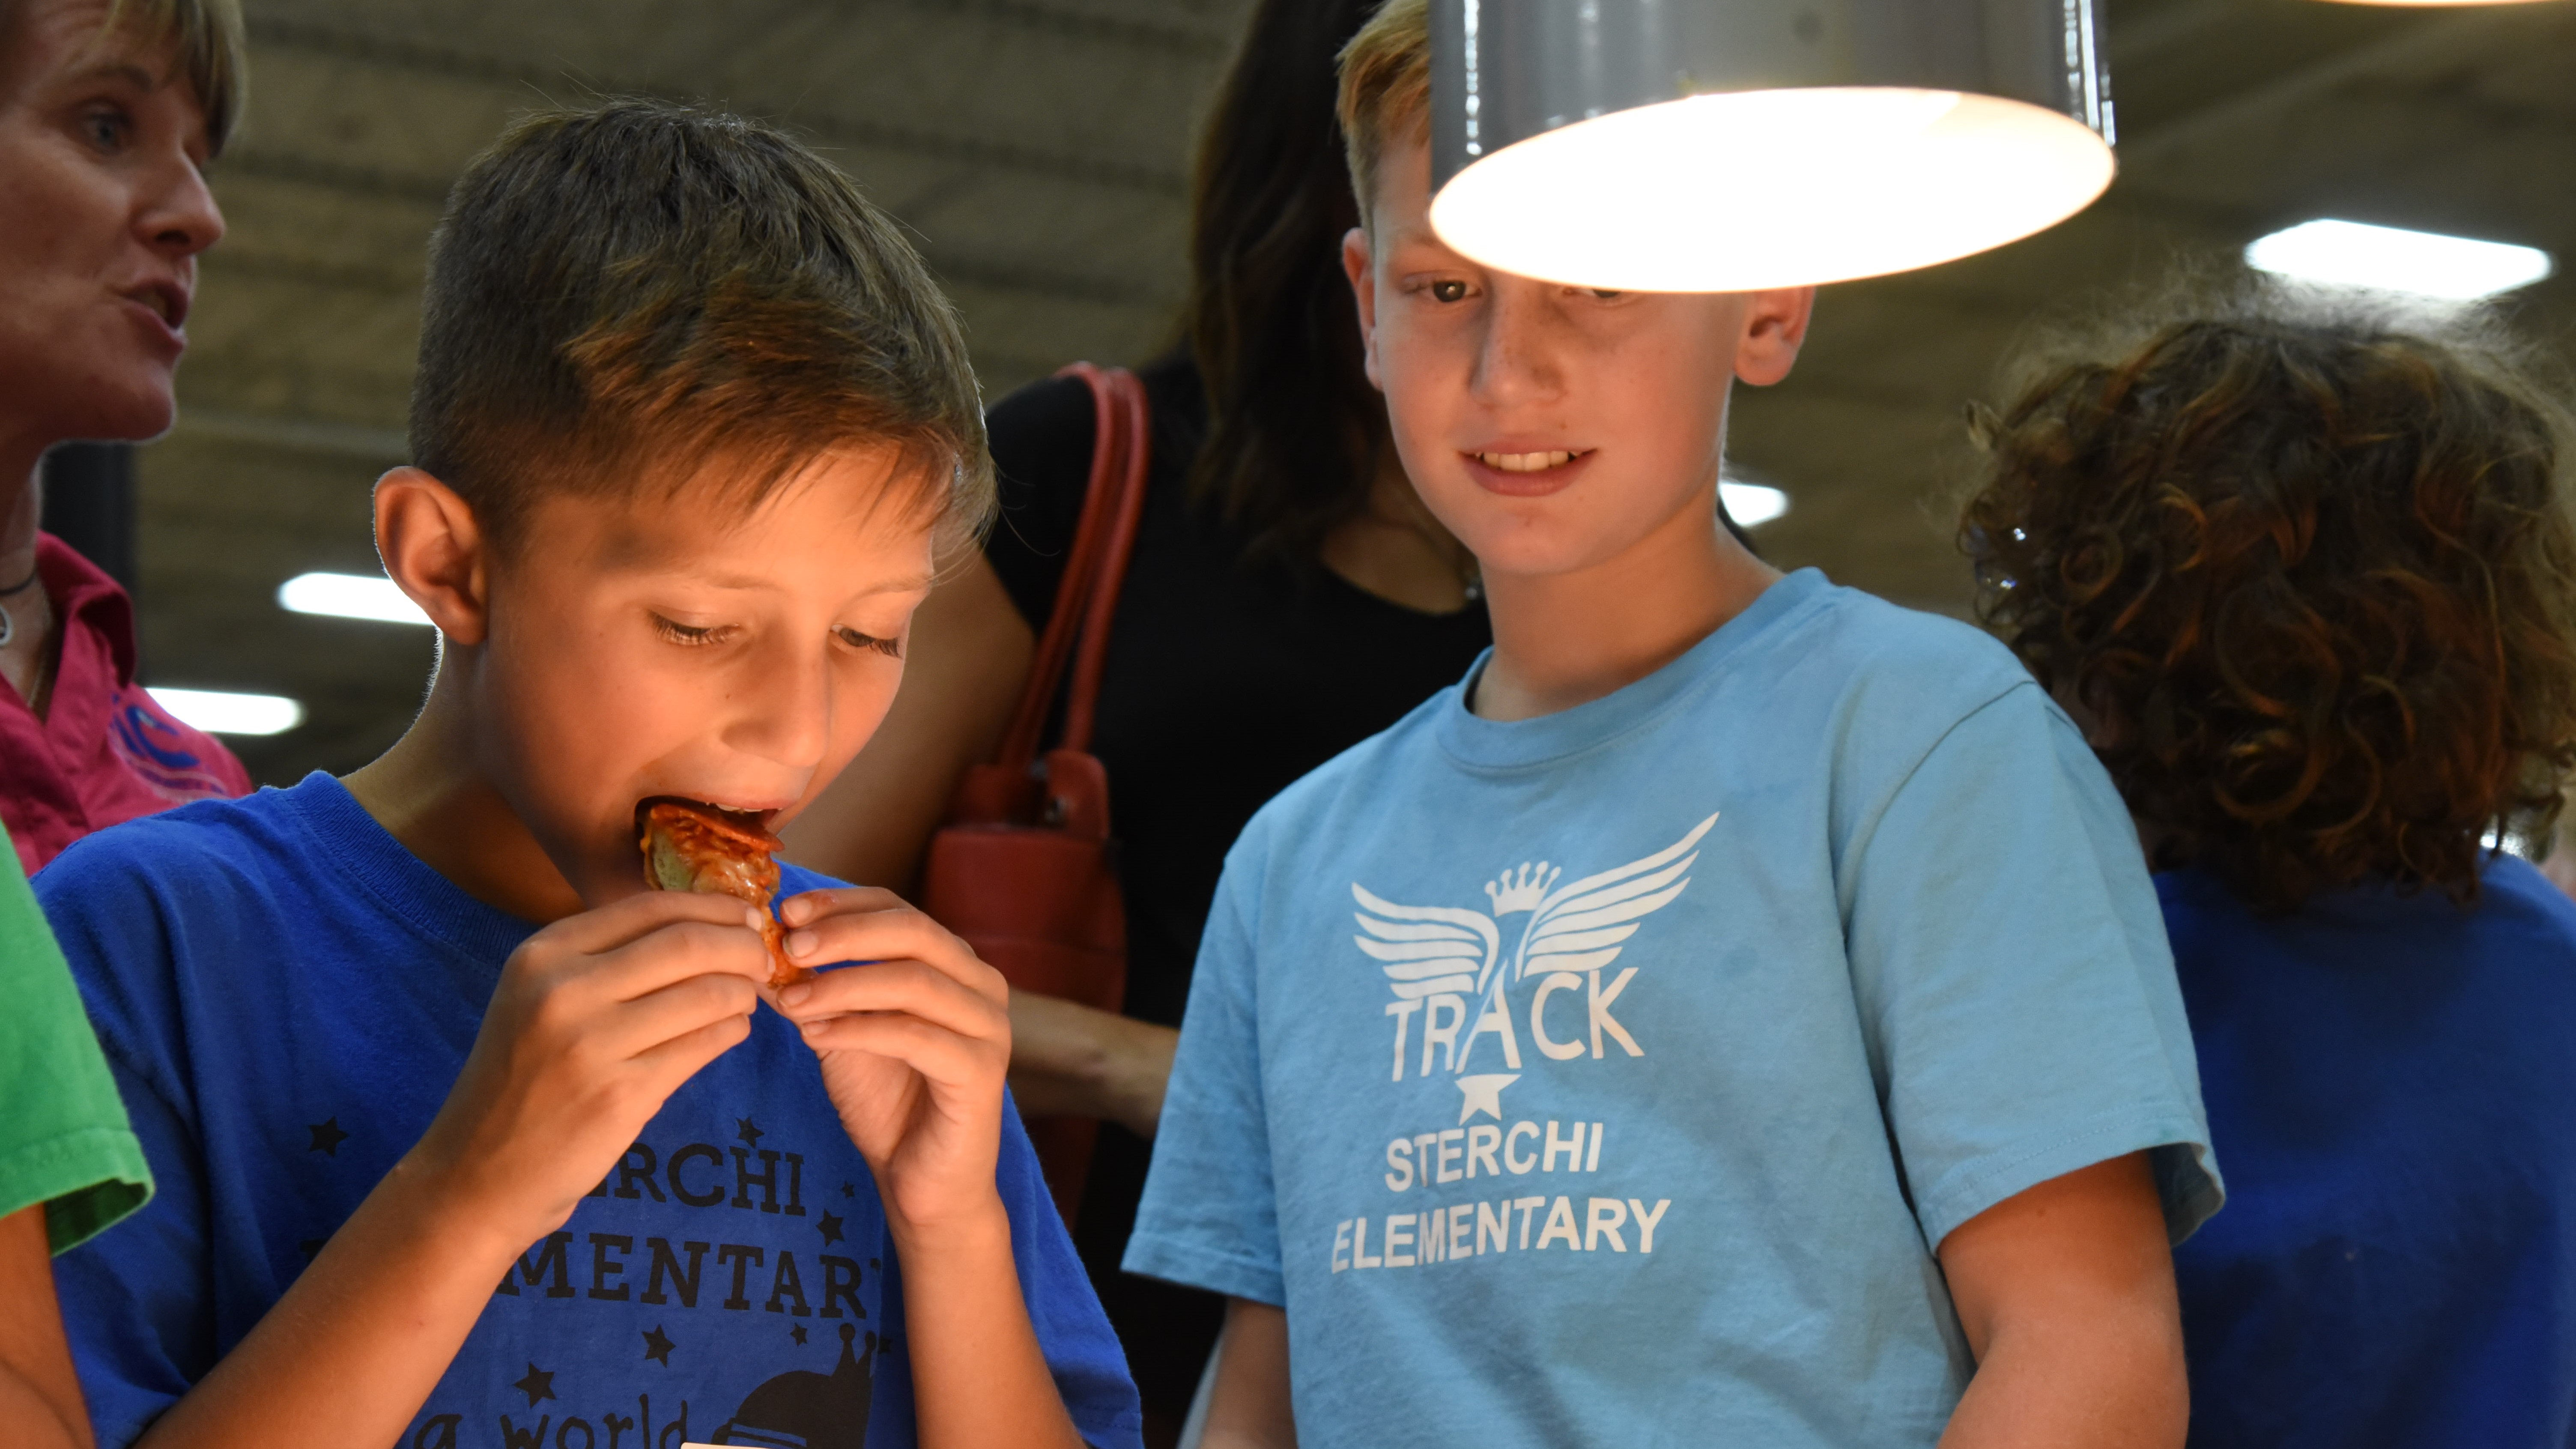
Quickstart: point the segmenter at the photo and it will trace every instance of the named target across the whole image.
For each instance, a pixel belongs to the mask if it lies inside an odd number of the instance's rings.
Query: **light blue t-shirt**
[[[1207,930],[1127,1269],[1286,1307],[1300,1441],[1381,1446],[1932,1445],[1973,1369],[1932,1250],[1964,1220],[2044,1180],[2150,1148],[2173,1237],[2186,1235],[2222,1201],[2159,907],[2121,802],[2074,727],[2002,648],[1964,625],[1898,609],[1806,571],[1777,583],[1745,612],[1654,675],[1580,708],[1512,724],[1474,718],[1454,687],[1284,792],[1255,818],[1231,855]]]

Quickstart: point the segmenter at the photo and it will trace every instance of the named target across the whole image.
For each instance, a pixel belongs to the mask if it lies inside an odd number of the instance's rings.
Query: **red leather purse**
[[[1100,761],[1088,751],[1108,638],[1144,497],[1149,448],[1147,403],[1142,384],[1131,372],[1077,363],[1057,375],[1080,377],[1092,390],[1098,424],[1088,490],[1053,609],[1007,731],[993,760],[971,767],[927,853],[921,892],[922,909],[966,941],[1017,990],[1049,995],[1115,1013],[1123,1007],[1126,960],[1125,918],[1111,851],[1108,781]],[[1093,1118],[1032,1118],[1026,1125],[1060,1214],[1069,1225],[1075,1218],[1099,1124]],[[1038,745],[1070,661],[1062,737],[1041,755]]]

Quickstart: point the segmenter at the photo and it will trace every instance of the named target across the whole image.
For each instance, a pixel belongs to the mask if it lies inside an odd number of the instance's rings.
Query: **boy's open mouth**
[[[1532,473],[1563,466],[1572,461],[1588,455],[1589,449],[1510,453],[1500,452],[1481,452],[1471,455],[1484,465],[1498,471],[1514,473]]]
[[[683,796],[666,794],[644,797],[637,802],[634,811],[635,832],[641,837],[651,808],[661,803],[680,806],[704,818],[711,824],[749,840],[766,842],[765,849],[774,850],[779,847],[769,825],[780,812],[776,809],[748,810]]]

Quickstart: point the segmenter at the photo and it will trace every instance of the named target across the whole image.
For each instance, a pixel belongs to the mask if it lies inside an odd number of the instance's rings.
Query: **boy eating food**
[[[1363,219],[1345,245],[1366,343],[1408,477],[1481,565],[1496,643],[1463,684],[1284,792],[1250,825],[1230,856],[1200,959],[1128,1268],[1232,1295],[1206,1445],[2180,1445],[2187,1409],[2169,1243],[2219,1205],[2187,1033],[2150,883],[2121,804],[2077,731],[2004,650],[1971,629],[1762,565],[1722,528],[1716,499],[1729,384],[1784,378],[1806,330],[1813,294],[1623,295],[1492,273],[1447,250],[1429,230],[1424,0],[1391,0],[1344,52],[1342,112]]]
[[[766,126],[682,106],[627,100],[518,122],[459,180],[433,244],[408,466],[377,484],[376,536],[387,570],[441,630],[430,696],[410,732],[365,769],[104,831],[58,860],[41,886],[162,1189],[130,1230],[62,1262],[67,1318],[102,1441],[116,1445],[673,1449],[684,1442],[837,1445],[1136,1444],[1134,1391],[1005,1099],[1006,990],[961,942],[887,894],[780,870],[783,989],[771,990],[770,913],[731,893],[731,875],[769,877],[757,844],[820,791],[874,729],[897,688],[906,631],[942,535],[978,526],[991,500],[976,393],[954,316],[892,224],[814,154]],[[672,802],[754,842],[703,880],[647,863],[639,807]]]

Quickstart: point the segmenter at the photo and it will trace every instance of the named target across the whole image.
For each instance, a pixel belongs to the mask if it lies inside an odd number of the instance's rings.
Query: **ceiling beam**
[[[636,77],[611,77],[566,66],[548,67],[356,28],[273,16],[253,16],[248,31],[255,44],[507,87],[524,87],[539,96],[570,81],[600,95],[641,95],[682,102],[704,99],[682,86]],[[1014,143],[1005,143],[845,117],[794,106],[792,124],[825,144],[876,148],[948,163],[1045,176],[1170,197],[1186,196],[1189,182],[1178,166],[1147,166]]]
[[[2518,28],[2538,24],[2533,8],[2500,6],[2429,17],[2395,34],[2284,71],[2261,83],[2162,123],[2118,147],[2123,168],[2152,168],[2199,144],[2249,130],[2268,117],[2352,81],[2377,75],[2451,65],[2487,54]]]

